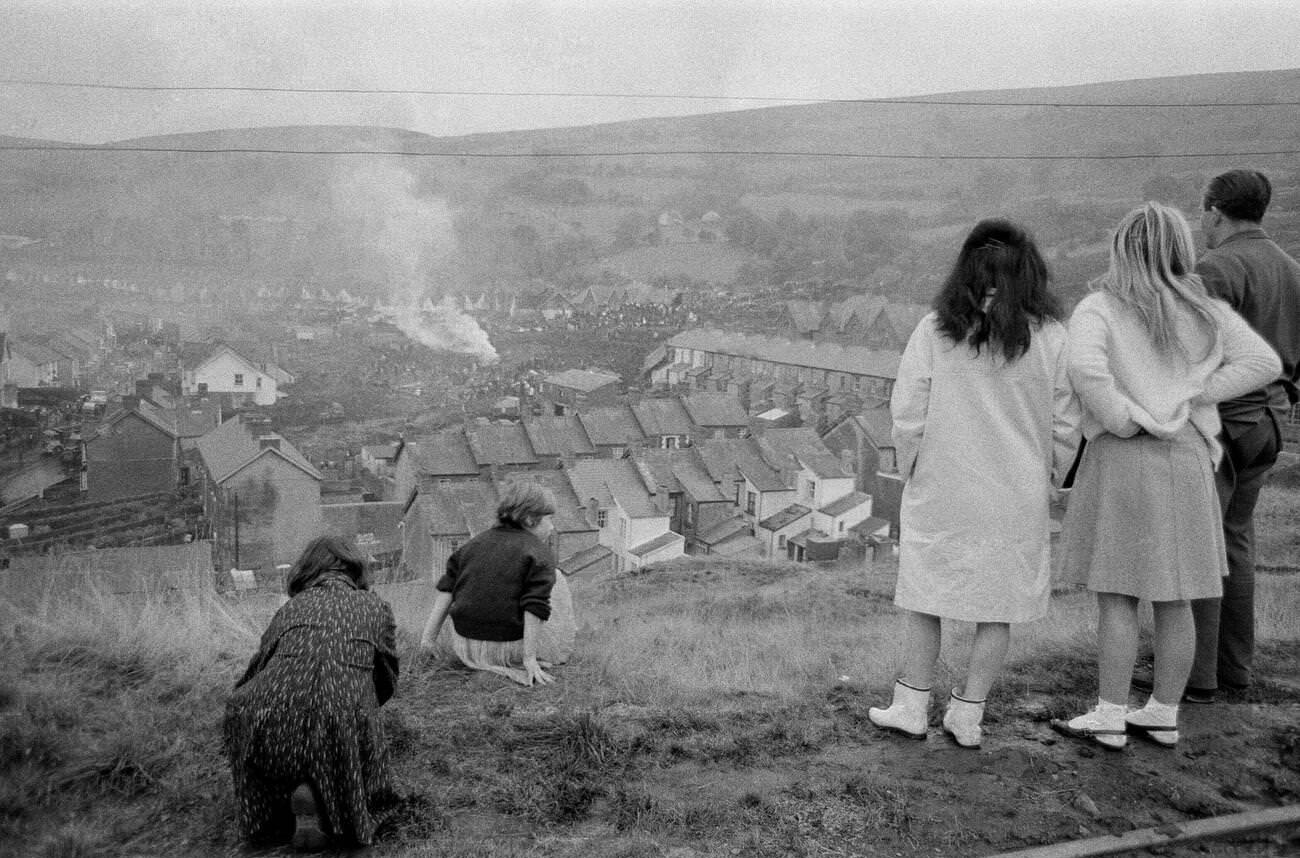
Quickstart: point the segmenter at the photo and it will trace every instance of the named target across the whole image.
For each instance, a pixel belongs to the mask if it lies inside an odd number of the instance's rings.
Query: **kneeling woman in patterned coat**
[[[260,843],[287,843],[294,835],[295,818],[290,799],[296,787],[305,784],[312,790],[323,831],[361,846],[372,842],[375,826],[372,810],[376,798],[388,792],[386,745],[377,709],[394,693],[398,675],[394,617],[390,606],[367,588],[365,560],[347,540],[328,536],[312,540],[291,570],[287,590],[291,599],[277,611],[227,705],[224,724],[224,745],[232,767],[238,818],[245,837]]]

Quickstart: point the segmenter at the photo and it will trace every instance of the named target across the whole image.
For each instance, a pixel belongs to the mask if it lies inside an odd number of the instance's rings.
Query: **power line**
[[[629,100],[723,101],[767,103],[865,104],[994,107],[1029,107],[1119,109],[1260,107],[1300,106],[1297,100],[1212,102],[1132,102],[998,101],[966,99],[940,99],[925,97],[885,98],[838,98],[661,93],[475,90],[396,88],[287,87],[234,85],[170,85],[120,84],[11,78],[0,78],[0,85],[144,92],[230,92],[296,94],[367,95],[402,95],[472,97],[577,98]]]
[[[90,154],[242,154],[320,156],[382,156],[424,158],[521,159],[550,158],[600,158],[690,156],[792,157],[931,161],[1112,161],[1154,159],[1241,158],[1288,156],[1300,155],[1300,150],[1233,152],[1069,154],[929,154],[737,149],[698,150],[694,149],[666,150],[503,152],[473,152],[461,151],[429,152],[376,149],[339,149],[315,150],[257,147],[215,147],[81,146],[33,144],[28,145],[0,145],[0,152],[70,152]]]

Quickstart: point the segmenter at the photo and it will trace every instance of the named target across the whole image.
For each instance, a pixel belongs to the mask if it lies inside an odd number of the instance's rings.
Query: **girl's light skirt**
[[[542,625],[539,638],[538,659],[544,666],[565,663],[572,654],[576,632],[576,624],[571,594],[565,574],[557,571],[555,584],[550,594],[551,614],[547,622]],[[527,672],[523,667],[523,641],[485,641],[466,638],[456,633],[453,626],[450,630],[452,647],[458,658],[469,668],[496,673],[524,685],[528,684]]]
[[[1087,442],[1062,527],[1062,569],[1068,580],[1086,584],[1088,590],[1133,596],[1153,602],[1220,597],[1227,569],[1225,547],[1209,447],[1190,425],[1167,441],[1145,434],[1126,439],[1105,433]]]

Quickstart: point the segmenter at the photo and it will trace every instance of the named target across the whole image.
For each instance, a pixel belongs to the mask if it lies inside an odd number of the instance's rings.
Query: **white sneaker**
[[[1109,750],[1122,750],[1127,742],[1124,705],[1100,702],[1093,710],[1067,721],[1059,720],[1051,720],[1051,727],[1060,734],[1075,738],[1088,739]]]
[[[1144,738],[1162,747],[1169,748],[1175,747],[1179,738],[1177,727],[1177,715],[1178,707],[1159,703],[1151,699],[1142,709],[1128,713],[1125,717],[1125,726],[1128,734]]]

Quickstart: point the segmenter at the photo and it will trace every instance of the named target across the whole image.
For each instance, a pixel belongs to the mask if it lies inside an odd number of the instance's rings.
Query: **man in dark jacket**
[[[1219,405],[1224,456],[1215,477],[1221,502],[1229,572],[1222,600],[1195,600],[1193,606],[1197,636],[1195,661],[1184,698],[1188,702],[1212,703],[1217,689],[1240,691],[1248,687],[1252,678],[1254,643],[1254,545],[1253,512],[1268,471],[1276,461],[1282,445],[1280,423],[1296,400],[1300,375],[1300,264],[1271,240],[1260,225],[1271,198],[1271,182],[1259,171],[1239,169],[1220,174],[1209,183],[1203,198],[1202,226],[1208,250],[1196,266],[1210,294],[1227,302],[1276,350],[1282,361],[1282,375],[1267,386]]]

